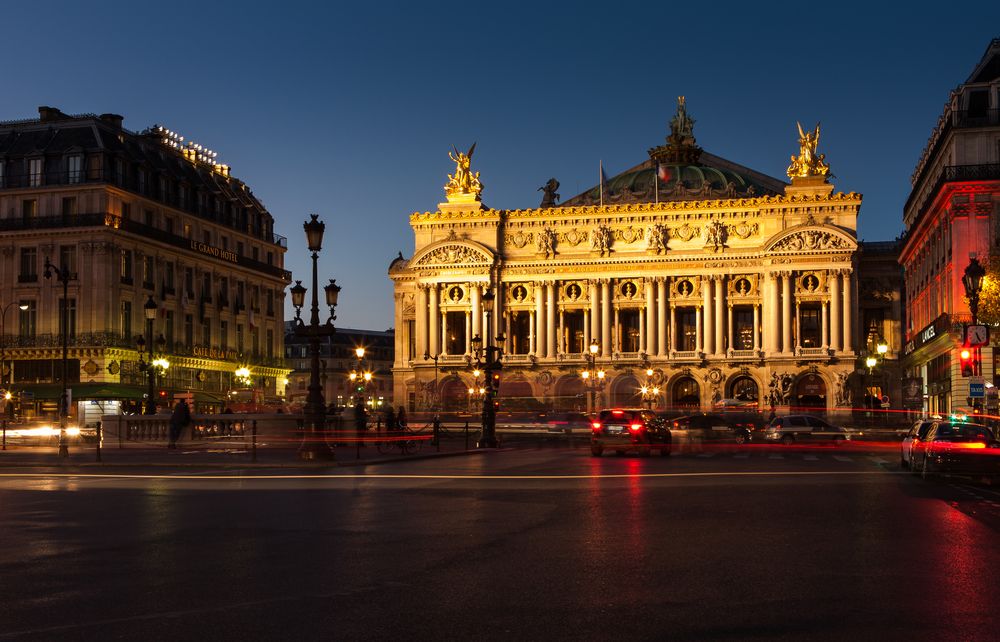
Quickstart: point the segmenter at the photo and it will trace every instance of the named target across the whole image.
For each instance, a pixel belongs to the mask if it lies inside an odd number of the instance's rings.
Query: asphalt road
[[[1000,491],[950,478],[927,482],[899,470],[893,450],[755,448],[654,457],[590,457],[581,443],[353,468],[325,470],[133,469],[0,469],[0,640],[353,640],[400,639],[941,640],[995,640],[1000,602]]]

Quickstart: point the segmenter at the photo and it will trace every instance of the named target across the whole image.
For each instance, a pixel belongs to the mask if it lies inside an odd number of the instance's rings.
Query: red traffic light
[[[974,375],[975,369],[972,357],[972,351],[968,348],[961,348],[960,355],[961,375],[964,377],[970,377]]]

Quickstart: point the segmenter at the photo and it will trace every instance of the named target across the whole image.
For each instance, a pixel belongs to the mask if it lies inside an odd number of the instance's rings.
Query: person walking
[[[356,437],[360,440],[364,438],[364,434],[367,429],[367,414],[364,402],[360,398],[356,403],[354,409],[354,417],[356,432]]]
[[[191,416],[189,407],[185,400],[181,399],[176,405],[170,419],[169,426],[169,439],[168,448],[173,449],[177,448],[176,444],[179,439],[184,428],[188,426],[191,422]]]
[[[385,418],[385,428],[388,433],[399,429],[397,417],[392,406],[389,404],[384,414]]]

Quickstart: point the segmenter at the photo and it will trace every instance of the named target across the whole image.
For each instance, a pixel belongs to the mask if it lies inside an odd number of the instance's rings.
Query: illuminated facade
[[[709,408],[725,399],[828,410],[850,406],[863,384],[855,374],[858,351],[856,224],[862,196],[833,192],[823,154],[815,153],[820,130],[799,131],[799,153],[788,170],[791,185],[712,155],[696,146],[692,121],[681,98],[665,144],[649,150],[649,159],[562,204],[554,206],[558,181],[548,181],[543,208],[499,211],[481,204],[479,175],[470,171],[472,151],[450,156],[457,165],[438,210],[410,216],[416,242],[411,258],[397,258],[388,269],[395,288],[396,339],[394,381],[396,400],[412,409],[467,407],[467,391],[476,384],[469,365],[475,337],[502,335],[503,371],[499,394],[502,408],[586,407],[589,394],[581,375],[591,344],[597,344],[596,366],[607,373],[594,401],[598,405],[637,405],[646,379],[663,391],[655,403],[660,408]],[[484,293],[496,293],[492,314],[484,313]]]
[[[912,176],[912,190],[904,208],[905,235],[899,263],[904,267],[907,317],[904,363],[908,379],[922,387],[922,409],[935,414],[970,407],[970,378],[962,376],[958,352],[963,324],[972,320],[961,277],[973,256],[984,263],[1000,254],[1000,64],[1000,39],[993,40],[965,83],[953,90]],[[986,383],[995,383],[994,347],[982,348],[982,374]],[[991,394],[985,399],[987,408],[997,411],[996,397]]]
[[[69,116],[54,108],[40,107],[38,119],[0,123],[0,305],[10,305],[2,338],[7,360],[5,381],[20,400],[22,415],[54,413],[61,386],[62,318],[68,318],[69,365],[67,382],[73,393],[74,412],[93,409],[85,400],[100,400],[99,412],[115,412],[117,401],[141,398],[146,389],[136,337],[147,335],[146,306],[155,304],[153,331],[156,358],[166,358],[170,365],[157,380],[157,396],[168,403],[173,393],[193,391],[198,409],[221,408],[232,389],[252,387],[265,399],[283,394],[283,292],[291,277],[283,268],[286,239],[273,233],[273,218],[245,184],[231,176],[228,167],[217,162],[214,153],[160,126],[136,133],[122,127],[122,118],[113,114]],[[64,303],[62,284],[44,277],[45,259],[69,272],[68,295]],[[250,371],[245,380],[237,380],[233,373],[243,366]]]

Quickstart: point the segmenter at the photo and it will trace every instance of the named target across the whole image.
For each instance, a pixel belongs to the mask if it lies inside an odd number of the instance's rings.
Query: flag
[[[671,171],[670,166],[658,163],[657,166],[657,175],[659,179],[665,183],[669,182],[671,175]]]
[[[605,186],[607,182],[607,176],[603,168],[603,160],[599,161],[600,173],[600,203],[603,207],[604,201]]]

